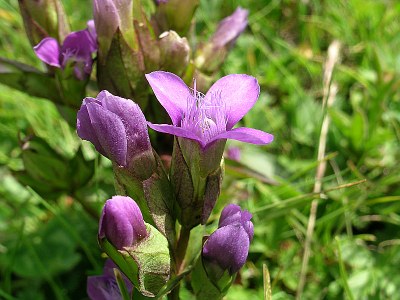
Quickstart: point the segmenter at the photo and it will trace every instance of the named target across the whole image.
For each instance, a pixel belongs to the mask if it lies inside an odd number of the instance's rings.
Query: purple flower
[[[221,48],[227,46],[228,48],[232,46],[236,40],[246,27],[248,22],[247,18],[248,16],[248,10],[238,7],[233,14],[225,18],[220,22],[216,31],[212,37],[211,42],[215,48]]]
[[[206,262],[213,264],[217,264],[222,270],[228,270],[231,275],[237,272],[244,264],[247,258],[250,244],[254,234],[254,229],[251,220],[252,214],[245,210],[242,211],[239,206],[232,204],[225,206],[220,217],[219,227],[207,240],[203,248],[202,255]]]
[[[158,100],[168,113],[172,121],[173,125],[148,123],[151,128],[157,131],[197,141],[204,149],[217,140],[226,139],[232,139],[255,144],[267,144],[273,141],[273,135],[255,129],[243,127],[232,129],[252,107],[258,99],[260,89],[257,80],[251,76],[240,74],[234,74],[226,76],[218,80],[209,90],[205,95],[197,91],[195,83],[193,90],[190,90],[182,80],[174,74],[161,71],[157,71],[145,75]]]
[[[148,133],[146,120],[139,106],[130,100],[115,96],[107,91],[101,91],[96,98],[85,98],[81,107],[77,115],[77,132],[80,138],[91,142],[95,146],[96,150],[113,161],[120,166],[126,167],[137,175],[148,178],[152,172],[155,163]]]
[[[81,80],[85,79],[91,73],[93,60],[91,54],[97,51],[96,33],[93,26],[93,21],[88,21],[88,29],[69,33],[61,46],[60,46],[55,38],[49,37],[44,38],[39,44],[34,47],[34,50],[39,59],[40,59],[45,63],[54,67],[63,69],[70,63],[75,63],[74,72],[76,77]]]
[[[113,196],[112,199],[107,200],[103,208],[103,209],[99,224],[99,231],[98,235],[100,239],[105,238],[119,250],[125,247],[131,246],[141,239],[147,236],[146,226],[144,222],[142,214],[136,202],[129,197],[121,196]]]
[[[89,276],[87,280],[87,293],[90,299],[95,300],[118,300],[122,299],[118,285],[114,274],[113,269],[117,267],[111,259],[108,259],[105,263],[103,271],[103,275],[95,276]],[[122,274],[126,287],[129,293],[131,293],[133,289],[132,283]]]

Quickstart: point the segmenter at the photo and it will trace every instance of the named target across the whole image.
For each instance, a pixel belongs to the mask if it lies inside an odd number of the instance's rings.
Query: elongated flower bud
[[[203,247],[202,256],[206,263],[206,264],[216,264],[223,270],[227,270],[231,275],[237,272],[244,264],[247,258],[250,242],[253,238],[254,232],[253,224],[250,220],[252,216],[249,212],[244,210],[242,211],[238,205],[231,204],[226,206],[222,212],[219,224],[219,228],[210,236]]]
[[[203,72],[207,74],[212,74],[218,70],[224,61],[229,51],[234,44],[236,40],[246,27],[248,22],[247,18],[248,14],[248,10],[238,7],[233,14],[223,19],[220,23],[216,31],[210,40],[210,41],[200,47],[196,54],[195,63],[198,68]]]
[[[106,201],[102,213],[99,225],[99,237],[100,239],[105,237],[114,245],[116,249],[120,249],[131,246],[143,238],[147,236],[146,228],[141,211],[135,201],[129,197],[115,196],[111,199]]]
[[[36,45],[44,38],[50,36],[56,38],[58,42],[61,42],[70,31],[65,12],[61,2],[58,0],[19,0],[20,11],[24,22],[25,29],[32,46]]]
[[[90,141],[100,153],[107,157],[120,166],[126,168],[139,178],[146,179],[150,177],[154,170],[156,165],[147,130],[147,124],[144,116],[139,106],[130,100],[115,96],[106,91],[101,91],[96,98],[85,98],[77,116],[77,133],[82,139]]]
[[[93,13],[95,25],[98,37],[99,47],[99,54],[101,59],[105,59],[113,38],[118,28],[123,35],[129,34],[133,33],[132,4],[132,0],[93,0]]]

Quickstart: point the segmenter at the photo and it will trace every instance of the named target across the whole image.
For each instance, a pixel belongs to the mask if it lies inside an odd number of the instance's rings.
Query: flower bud
[[[89,276],[87,280],[87,293],[90,299],[95,300],[107,300],[112,299],[117,300],[122,298],[113,270],[114,268],[118,268],[115,264],[111,259],[107,259],[105,263],[102,275],[96,276]],[[133,289],[133,284],[125,277],[127,276],[122,275],[123,280],[127,289],[130,294]]]
[[[70,31],[65,12],[60,0],[43,0],[39,1],[35,0],[19,0],[20,11],[24,22],[25,29],[32,46],[37,45],[43,38],[50,36],[56,38],[58,42],[61,42]]]
[[[161,33],[159,42],[161,54],[161,62],[160,69],[167,70],[176,74],[182,75],[186,69],[189,62],[190,56],[190,47],[188,42],[186,38],[182,38],[174,31],[170,31]]]
[[[101,60],[105,59],[111,44],[113,38],[118,28],[123,35],[129,34],[133,34],[132,2],[132,0],[93,0],[93,12],[95,25],[98,37],[99,47],[99,55]]]
[[[248,10],[238,7],[233,14],[225,18],[220,22],[216,31],[209,41],[205,44],[197,51],[195,61],[196,66],[204,73],[211,74],[218,70],[224,61],[230,49],[234,44],[236,40],[246,27],[248,22],[247,18],[248,14]]]
[[[247,258],[250,244],[254,234],[254,230],[252,222],[250,220],[252,216],[248,211],[242,211],[238,205],[230,204],[222,211],[218,229],[208,238],[203,248],[202,254],[206,267],[211,264],[217,264],[223,271],[227,270],[231,275],[237,272],[244,264]]]
[[[96,98],[85,98],[77,116],[77,133],[82,139],[90,141],[100,153],[110,159],[118,165],[127,169],[138,178],[143,179],[149,178],[155,169],[156,165],[147,129],[147,124],[144,116],[139,106],[130,100],[115,96],[106,91],[101,91]]]
[[[116,249],[120,249],[131,246],[140,240],[147,236],[146,228],[141,211],[135,201],[129,197],[119,196],[115,196],[111,199],[106,201],[101,216],[99,226],[99,239],[105,238],[113,244]]]

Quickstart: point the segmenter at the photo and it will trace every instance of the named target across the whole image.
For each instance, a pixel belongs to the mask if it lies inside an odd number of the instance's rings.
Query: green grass
[[[258,77],[261,87],[261,98],[243,121],[243,125],[264,130],[275,134],[275,141],[266,148],[233,143],[242,149],[242,163],[258,173],[255,178],[228,166],[223,191],[215,212],[228,202],[238,203],[252,212],[255,232],[248,260],[226,299],[264,299],[263,264],[268,265],[273,299],[294,299],[298,288],[311,202],[317,198],[318,210],[310,247],[311,252],[302,299],[396,299],[400,285],[398,269],[400,261],[400,164],[400,51],[400,4],[396,1],[357,0],[315,1],[274,0],[268,1],[204,1],[198,10],[196,31],[204,40],[214,30],[218,21],[239,5],[250,10],[249,27],[238,40],[220,74],[245,73]],[[41,99],[32,98],[4,86],[0,86],[0,260],[0,299],[85,299],[86,276],[101,272],[100,252],[96,242],[97,222],[89,216],[78,202],[65,197],[51,200],[24,187],[13,176],[13,172],[22,168],[18,135],[22,137],[32,132],[44,139],[61,154],[67,157],[73,156],[79,144],[73,130],[62,119],[53,105]],[[26,38],[16,3],[0,0],[1,56],[17,60],[41,68]],[[328,47],[335,39],[341,43],[340,58],[333,71],[332,80],[339,87],[332,107],[323,110],[323,76]],[[100,160],[96,165],[96,175],[85,195],[91,195],[90,203],[99,211],[102,202],[113,193],[111,172],[106,161]],[[317,157],[322,123],[325,116],[330,118],[325,154],[327,166],[322,181],[322,193],[313,194],[318,163]],[[64,1],[74,31],[81,29],[90,15],[90,1]],[[273,180],[275,185],[262,182],[263,176]],[[336,187],[366,179],[366,181],[350,186]],[[94,157],[90,149],[85,149],[85,156]]]

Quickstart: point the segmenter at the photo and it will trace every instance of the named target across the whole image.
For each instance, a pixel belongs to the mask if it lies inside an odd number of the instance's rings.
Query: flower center
[[[199,138],[205,142],[209,141],[214,137],[219,134],[226,131],[226,127],[227,121],[225,105],[222,102],[220,93],[215,93],[206,99],[204,94],[196,90],[196,83],[194,80],[194,87],[192,91],[192,95],[187,99],[187,108],[181,120],[181,127],[195,133]]]

